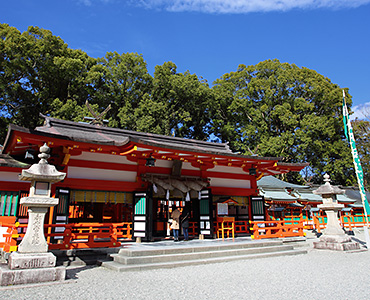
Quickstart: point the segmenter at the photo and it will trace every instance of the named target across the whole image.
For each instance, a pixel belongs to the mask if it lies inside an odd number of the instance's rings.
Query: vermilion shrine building
[[[264,198],[258,195],[257,180],[263,176],[280,174],[292,171],[299,171],[308,164],[281,163],[278,158],[250,156],[233,153],[225,143],[216,143],[145,133],[61,120],[46,117],[44,126],[31,130],[11,125],[5,142],[0,167],[0,184],[1,198],[0,217],[15,216],[18,220],[27,219],[27,209],[18,203],[20,198],[29,191],[29,183],[20,181],[17,176],[26,165],[21,163],[37,163],[38,148],[45,143],[51,148],[49,163],[55,165],[58,170],[67,174],[65,180],[52,185],[52,194],[59,198],[59,204],[50,210],[45,223],[74,223],[99,222],[104,223],[133,222],[133,236],[149,240],[165,237],[168,233],[167,222],[171,205],[174,204],[181,208],[187,205],[191,212],[191,219],[197,234],[213,237],[213,223],[218,213],[216,204],[232,201],[236,204],[230,213],[238,220],[265,220]]]

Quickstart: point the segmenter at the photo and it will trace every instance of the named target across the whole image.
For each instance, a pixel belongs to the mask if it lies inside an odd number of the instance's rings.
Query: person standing
[[[174,241],[177,242],[179,241],[178,236],[179,238],[180,219],[181,213],[177,208],[175,205],[173,206],[172,207],[172,211],[171,215],[172,221],[171,229],[173,230],[174,237]]]
[[[184,236],[184,240],[187,241],[189,240],[189,230],[188,232],[189,226],[189,222],[190,214],[188,209],[186,207],[183,212],[183,216],[181,221],[181,225],[183,229]]]

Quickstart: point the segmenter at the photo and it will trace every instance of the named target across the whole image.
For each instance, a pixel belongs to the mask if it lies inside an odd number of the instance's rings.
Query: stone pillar
[[[21,199],[21,204],[28,207],[28,224],[26,233],[18,247],[18,253],[40,253],[48,251],[48,245],[46,242],[44,232],[44,224],[45,216],[49,208],[58,204],[59,199],[55,198],[44,198],[30,197],[26,197]]]
[[[40,155],[39,153],[40,162],[31,166],[28,170],[23,170],[19,180],[31,181],[30,193],[28,197],[21,198],[20,203],[28,207],[29,219],[26,233],[19,246],[17,252],[13,252],[9,255],[8,266],[0,268],[0,285],[11,285],[52,281],[60,280],[64,280],[66,271],[64,267],[55,267],[56,263],[56,257],[50,252],[48,252],[48,245],[45,239],[44,232],[44,223],[45,215],[50,207],[57,205],[59,200],[56,198],[51,198],[51,184],[63,180],[66,174],[57,171],[54,166],[48,164],[47,159],[50,157],[48,153],[50,149],[45,145],[40,148]]]

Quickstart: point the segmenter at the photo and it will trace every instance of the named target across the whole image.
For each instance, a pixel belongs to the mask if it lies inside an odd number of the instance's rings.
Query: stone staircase
[[[102,266],[113,270],[122,272],[129,271],[135,271],[164,268],[168,268],[224,262],[230,261],[289,255],[307,254],[307,249],[295,249],[292,243],[285,243],[281,240],[255,241],[245,238],[244,239],[226,240],[225,241],[217,240],[202,241],[196,240],[188,242],[183,242],[175,243],[172,241],[142,244],[135,244],[120,250],[118,254],[110,254],[114,261],[106,261],[101,263]]]
[[[90,249],[82,249],[60,250],[50,250],[57,258],[57,266],[81,266],[101,264],[102,261],[111,261],[110,255],[118,253],[121,248],[94,248]]]

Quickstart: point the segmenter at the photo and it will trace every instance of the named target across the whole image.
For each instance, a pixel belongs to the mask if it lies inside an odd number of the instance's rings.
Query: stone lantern
[[[48,245],[45,239],[44,232],[44,218],[49,208],[58,204],[59,198],[51,198],[51,184],[58,182],[64,179],[67,174],[57,171],[53,165],[48,165],[47,159],[51,156],[48,154],[51,149],[45,144],[40,147],[40,154],[37,156],[41,159],[38,164],[33,164],[28,170],[23,170],[19,178],[24,181],[31,181],[31,184],[29,196],[21,198],[20,203],[28,208],[29,219],[26,233],[19,246],[17,252],[12,252],[9,257],[7,269],[1,268],[1,285],[6,285],[30,283],[60,280],[65,280],[65,267],[55,267],[56,261],[56,257],[50,252],[48,252]]]
[[[359,243],[353,242],[349,236],[345,234],[345,231],[341,227],[338,218],[338,212],[345,206],[342,204],[338,204],[337,199],[337,194],[343,194],[345,191],[336,186],[332,186],[330,183],[330,176],[325,173],[324,178],[325,184],[321,186],[316,190],[313,191],[314,194],[320,195],[323,199],[323,204],[317,206],[326,213],[327,217],[327,224],[326,228],[323,233],[320,237],[318,242],[314,242],[314,248],[321,249],[327,249],[343,251],[350,250],[360,249]]]

